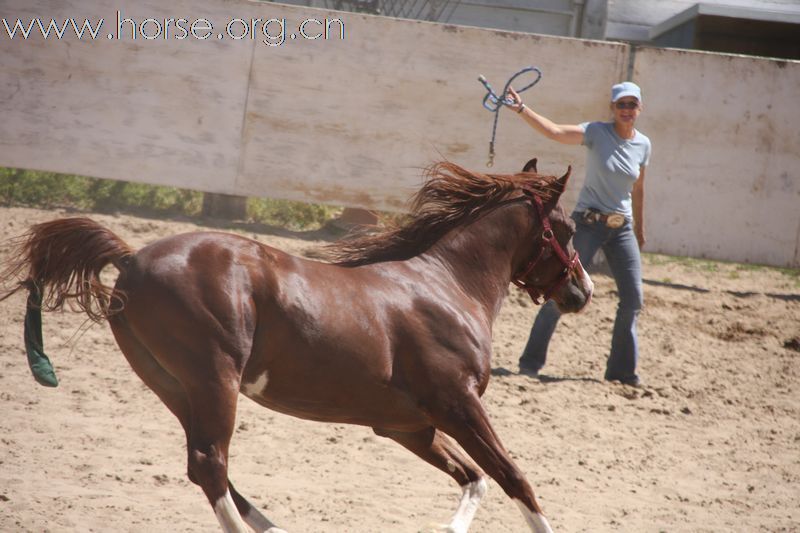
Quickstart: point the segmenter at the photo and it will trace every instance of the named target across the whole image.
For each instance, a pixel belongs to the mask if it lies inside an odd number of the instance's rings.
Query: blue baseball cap
[[[641,90],[639,86],[629,81],[626,81],[612,86],[611,95],[611,102],[615,102],[621,98],[628,96],[632,96],[642,103]]]

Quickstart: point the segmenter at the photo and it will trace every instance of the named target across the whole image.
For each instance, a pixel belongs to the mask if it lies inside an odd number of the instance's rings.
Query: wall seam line
[[[250,89],[253,76],[253,69],[256,45],[256,40],[253,40],[253,44],[251,48],[251,54],[247,77],[247,81],[245,87],[245,94],[241,124],[240,129],[239,152],[239,158],[237,165],[236,173],[234,177],[234,188],[238,189],[239,180],[242,178],[245,159],[245,133],[247,122],[247,117],[249,102]]]

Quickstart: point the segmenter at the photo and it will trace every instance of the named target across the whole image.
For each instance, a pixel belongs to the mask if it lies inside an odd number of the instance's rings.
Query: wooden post
[[[242,220],[246,218],[246,197],[232,195],[213,193],[205,193],[203,197],[202,215],[207,217],[231,220]]]

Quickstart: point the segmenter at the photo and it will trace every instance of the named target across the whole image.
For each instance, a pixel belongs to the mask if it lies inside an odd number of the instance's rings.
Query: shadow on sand
[[[550,375],[540,373],[534,376],[529,374],[515,372],[503,367],[496,367],[491,370],[492,376],[496,376],[503,377],[520,375],[521,376],[527,376],[542,383],[575,382],[602,383],[604,382],[599,379],[587,377],[562,376]]]

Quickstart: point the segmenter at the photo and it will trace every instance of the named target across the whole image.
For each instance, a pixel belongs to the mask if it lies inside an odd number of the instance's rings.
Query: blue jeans
[[[573,213],[572,217],[576,223],[576,233],[573,238],[573,246],[577,250],[584,265],[590,264],[597,251],[602,248],[616,283],[620,298],[613,330],[611,349],[607,362],[605,378],[627,380],[635,377],[638,359],[638,344],[636,332],[636,322],[642,306],[643,299],[640,252],[631,221],[627,220],[622,227],[613,230],[600,222],[588,224],[582,221],[579,214]],[[555,303],[551,299],[542,307],[535,320],[526,346],[520,359],[520,365],[532,370],[540,370],[545,364],[549,342],[561,315]]]

